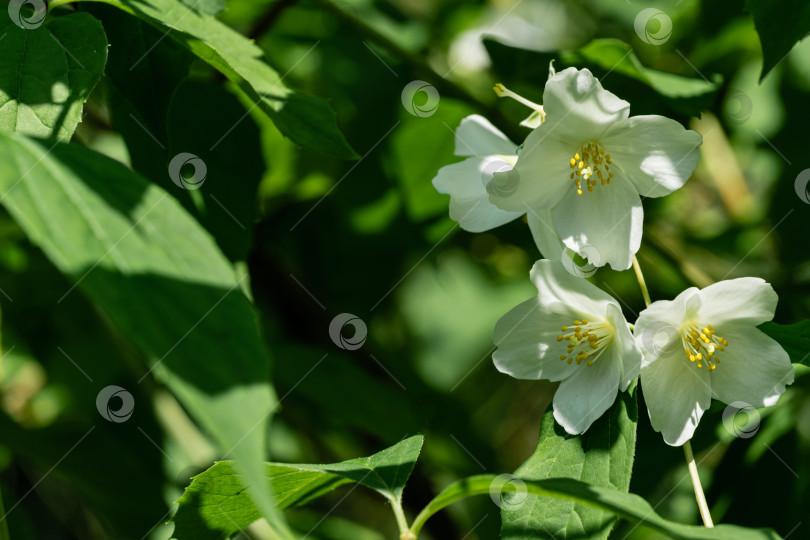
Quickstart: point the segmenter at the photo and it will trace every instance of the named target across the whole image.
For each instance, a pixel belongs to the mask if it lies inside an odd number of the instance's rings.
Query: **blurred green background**
[[[161,185],[170,184],[165,165],[178,150],[198,153],[208,164],[207,186],[223,207],[190,198],[182,201],[214,235],[227,257],[250,270],[249,290],[261,314],[262,329],[274,359],[271,378],[283,402],[268,437],[273,461],[332,462],[373,453],[414,433],[426,434],[425,448],[405,493],[405,510],[413,516],[441,487],[464,475],[513,471],[535,448],[541,416],[553,393],[551,384],[514,380],[496,371],[490,360],[492,327],[501,315],[534,293],[527,274],[538,255],[525,224],[519,221],[484,234],[466,233],[447,217],[448,197],[435,192],[430,181],[440,167],[453,162],[453,130],[466,114],[483,113],[517,141],[529,131],[516,125],[529,112],[513,101],[498,101],[491,88],[497,81],[540,103],[548,65],[590,67],[608,90],[631,102],[631,113],[669,115],[703,134],[702,160],[688,185],[665,199],[645,200],[645,233],[639,258],[654,300],[671,298],[687,287],[733,277],[760,276],[772,283],[781,297],[775,321],[786,324],[810,317],[810,206],[793,189],[797,175],[809,166],[807,128],[810,123],[810,40],[799,44],[760,82],[762,52],[752,19],[740,1],[657,2],[673,24],[669,35],[651,21],[645,31],[667,38],[657,45],[635,30],[634,20],[647,3],[631,1],[496,0],[489,2],[394,0],[335,2],[304,0],[229,0],[220,19],[257,41],[288,86],[330,99],[347,139],[363,159],[348,163],[296,147],[213,71],[162,40],[149,55],[161,77],[145,79],[123,67],[135,48],[124,15],[103,6],[80,6],[101,19],[111,44],[106,77],[92,95],[75,140],[127,164]],[[160,525],[190,479],[218,457],[170,394],[142,376],[140,354],[116,334],[107,320],[79,293],[55,303],[71,286],[4,212],[0,215],[0,277],[4,355],[0,375],[0,482],[13,538],[169,538],[172,526]],[[715,521],[772,527],[784,537],[808,538],[810,499],[810,377],[799,377],[777,406],[762,412],[761,426],[753,438],[735,438],[723,428],[719,402],[704,417],[693,443]],[[310,506],[287,513],[292,524],[315,540],[396,538],[396,526],[383,499],[364,489],[343,488]],[[681,450],[666,446],[641,413],[632,491],[646,497],[664,517],[693,524],[699,520]],[[455,505],[428,522],[425,539],[496,539],[500,524],[499,510],[487,497]],[[702,90],[686,97],[615,66],[607,49],[587,44],[600,37],[626,42],[644,67],[689,78]],[[94,402],[100,387],[117,383],[135,394],[135,421],[114,425],[100,418]],[[631,322],[644,306],[633,274],[601,269],[593,280],[620,300]],[[329,338],[329,322],[339,313],[352,313],[365,322],[369,335],[360,349],[343,351]],[[415,117],[402,105],[401,89],[415,79],[437,87],[441,99],[433,115]],[[146,120],[163,151],[133,124],[128,107],[141,105],[152,111]],[[658,535],[619,524],[612,538],[647,539]],[[142,88],[142,104],[121,100],[120,84]],[[142,36],[146,47],[161,37],[151,30]],[[92,439],[70,448],[93,425]],[[244,534],[263,539],[260,526]],[[209,147],[236,123],[213,151]]]

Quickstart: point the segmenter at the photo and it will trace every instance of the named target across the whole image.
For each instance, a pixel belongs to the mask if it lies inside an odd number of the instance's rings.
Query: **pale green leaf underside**
[[[687,525],[669,521],[658,515],[648,502],[640,496],[609,488],[593,486],[574,479],[555,478],[543,480],[528,480],[519,488],[521,492],[540,496],[547,500],[558,499],[572,502],[605,511],[625,519],[631,523],[655,530],[677,540],[781,540],[780,536],[771,529],[754,529],[722,524],[710,529],[702,526]],[[474,495],[492,495],[503,491],[505,503],[519,505],[515,481],[506,482],[496,475],[480,475],[463,479],[450,485],[439,494],[414,521],[413,532],[419,532],[426,520],[440,510],[455,502]],[[538,538],[538,536],[527,536],[523,538]],[[548,534],[539,538],[552,537]]]
[[[296,143],[321,152],[345,158],[354,158],[358,157],[345,140],[337,125],[335,115],[326,101],[309,95],[293,91],[286,87],[278,73],[264,61],[262,50],[247,38],[211,16],[198,13],[179,0],[84,0],[103,2],[120,8],[139,17],[187,48],[198,57],[218,70],[241,88],[257,106],[270,117],[281,132]]]
[[[637,410],[636,392],[634,386],[630,392],[621,393],[615,404],[581,436],[571,436],[555,423],[551,408],[544,415],[541,424],[539,442],[535,452],[515,473],[519,477],[532,480],[552,478],[571,478],[583,481],[591,485],[612,488],[628,492],[635,449]],[[603,540],[607,537],[615,521],[614,515],[596,508],[567,500],[529,495],[525,503],[515,508],[508,505],[501,507],[502,521],[501,538],[515,540],[530,537],[552,537],[560,540],[571,539]]]
[[[20,135],[0,133],[0,200],[35,244],[106,314],[115,329],[142,351],[154,370],[150,373],[167,385],[225,454],[236,460],[240,472],[257,487],[264,479],[266,421],[276,402],[267,378],[269,356],[259,336],[254,309],[239,288],[240,281],[208,233],[165,191],[118,163],[77,145],[32,140]],[[268,516],[276,515],[267,490],[256,489],[251,492]],[[65,294],[81,294],[66,287]]]
[[[421,449],[424,437],[416,435],[369,457],[354,459],[330,465],[265,463],[265,474],[271,480],[276,503],[281,509],[305,504],[346,483],[355,482],[375,490],[390,500],[400,501],[405,484],[412,471]],[[179,540],[192,539],[212,540],[226,538],[244,528],[261,516],[247,495],[249,489],[235,476],[230,462],[219,462],[195,478],[178,501],[179,507],[174,519],[176,525],[174,534]]]
[[[87,13],[77,13],[49,19],[38,28],[26,30],[16,26],[4,12],[0,22],[1,47],[0,62],[0,129],[38,137],[69,140],[81,120],[83,104],[103,74],[107,56],[107,39],[100,22]]]

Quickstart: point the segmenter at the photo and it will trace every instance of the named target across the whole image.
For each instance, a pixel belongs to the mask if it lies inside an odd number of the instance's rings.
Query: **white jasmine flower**
[[[698,133],[685,129],[676,121],[655,115],[629,117],[629,104],[604,89],[590,71],[569,68],[551,76],[545,86],[543,97],[544,122],[529,134],[521,150],[513,174],[497,173],[487,187],[491,203],[506,212],[528,212],[529,216],[550,209],[554,228],[565,245],[597,266],[608,264],[617,271],[629,268],[641,242],[643,214],[640,197],[661,197],[681,187],[695,169],[702,140]]]
[[[701,290],[693,287],[684,291],[672,301],[657,301],[641,313],[635,326],[634,333],[644,353],[641,375],[641,386],[653,428],[662,434],[666,443],[674,446],[681,445],[692,437],[701,417],[713,398],[728,404],[742,402],[757,407],[772,406],[785,391],[785,386],[793,382],[794,371],[787,354],[780,345],[757,328],[759,324],[772,319],[778,298],[771,286],[762,279],[748,277],[719,282]]]
[[[641,353],[629,329],[618,303],[609,295],[586,280],[571,275],[557,262],[541,259],[531,269],[531,278],[538,290],[538,295],[519,305],[501,318],[495,328],[494,339],[497,349],[493,355],[493,362],[498,370],[519,379],[542,379],[561,382],[553,400],[554,418],[570,434],[581,434],[612,405],[619,390],[624,391],[638,375],[641,365]]]
[[[510,222],[526,214],[526,208],[516,211],[504,211],[491,203],[486,187],[496,172],[509,172],[517,160],[517,145],[481,115],[472,115],[463,119],[455,133],[455,155],[466,157],[463,161],[442,167],[432,182],[439,193],[450,194],[449,216],[468,232],[483,232]],[[562,254],[562,243],[550,225],[551,217],[549,210],[529,213],[527,220],[535,242],[545,257],[559,260]]]

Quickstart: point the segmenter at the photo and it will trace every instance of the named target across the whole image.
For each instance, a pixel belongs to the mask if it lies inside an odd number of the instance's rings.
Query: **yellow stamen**
[[[582,195],[584,191],[583,187],[580,183],[580,177],[587,181],[586,187],[588,192],[592,193],[597,185],[604,186],[610,184],[613,174],[609,172],[610,155],[606,153],[604,148],[593,140],[582,144],[578,150],[569,160],[569,164],[575,173],[571,178],[575,183],[576,190],[578,195]],[[600,181],[591,180],[591,176],[596,176]]]
[[[705,366],[708,372],[712,372],[716,370],[720,361],[719,353],[723,351],[729,342],[725,338],[716,335],[716,332],[711,325],[700,325],[693,323],[689,323],[684,326],[682,333],[682,342],[684,346],[685,355],[690,362],[696,362],[696,367],[701,368]]]

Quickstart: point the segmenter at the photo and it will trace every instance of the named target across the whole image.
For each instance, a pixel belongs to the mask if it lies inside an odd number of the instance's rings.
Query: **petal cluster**
[[[671,301],[657,301],[641,313],[635,326],[634,333],[644,354],[641,372],[641,386],[653,428],[671,445],[680,445],[691,438],[702,416],[714,398],[726,403],[743,402],[754,407],[772,406],[794,380],[794,371],[787,354],[780,345],[757,328],[759,324],[772,319],[777,301],[777,295],[769,284],[758,278],[741,278],[717,283],[701,290],[690,288]]]
[[[500,319],[495,328],[494,341],[497,347],[492,360],[499,371],[521,379],[542,379],[561,382],[553,400],[554,418],[571,434],[581,434],[612,405],[619,390],[624,391],[638,375],[641,365],[641,354],[616,301],[591,283],[568,273],[560,263],[542,259],[532,267],[531,278],[538,291],[538,295],[519,305]]]
[[[699,158],[700,134],[684,128],[676,121],[657,115],[629,117],[629,104],[604,89],[590,71],[569,68],[550,77],[542,94],[546,121],[528,135],[515,165],[514,188],[507,192],[497,189],[497,179],[487,187],[491,202],[504,211],[550,211],[554,228],[565,246],[585,257],[596,266],[607,264],[618,271],[629,268],[641,242],[643,215],[641,197],[660,197],[680,188],[692,174]]]

